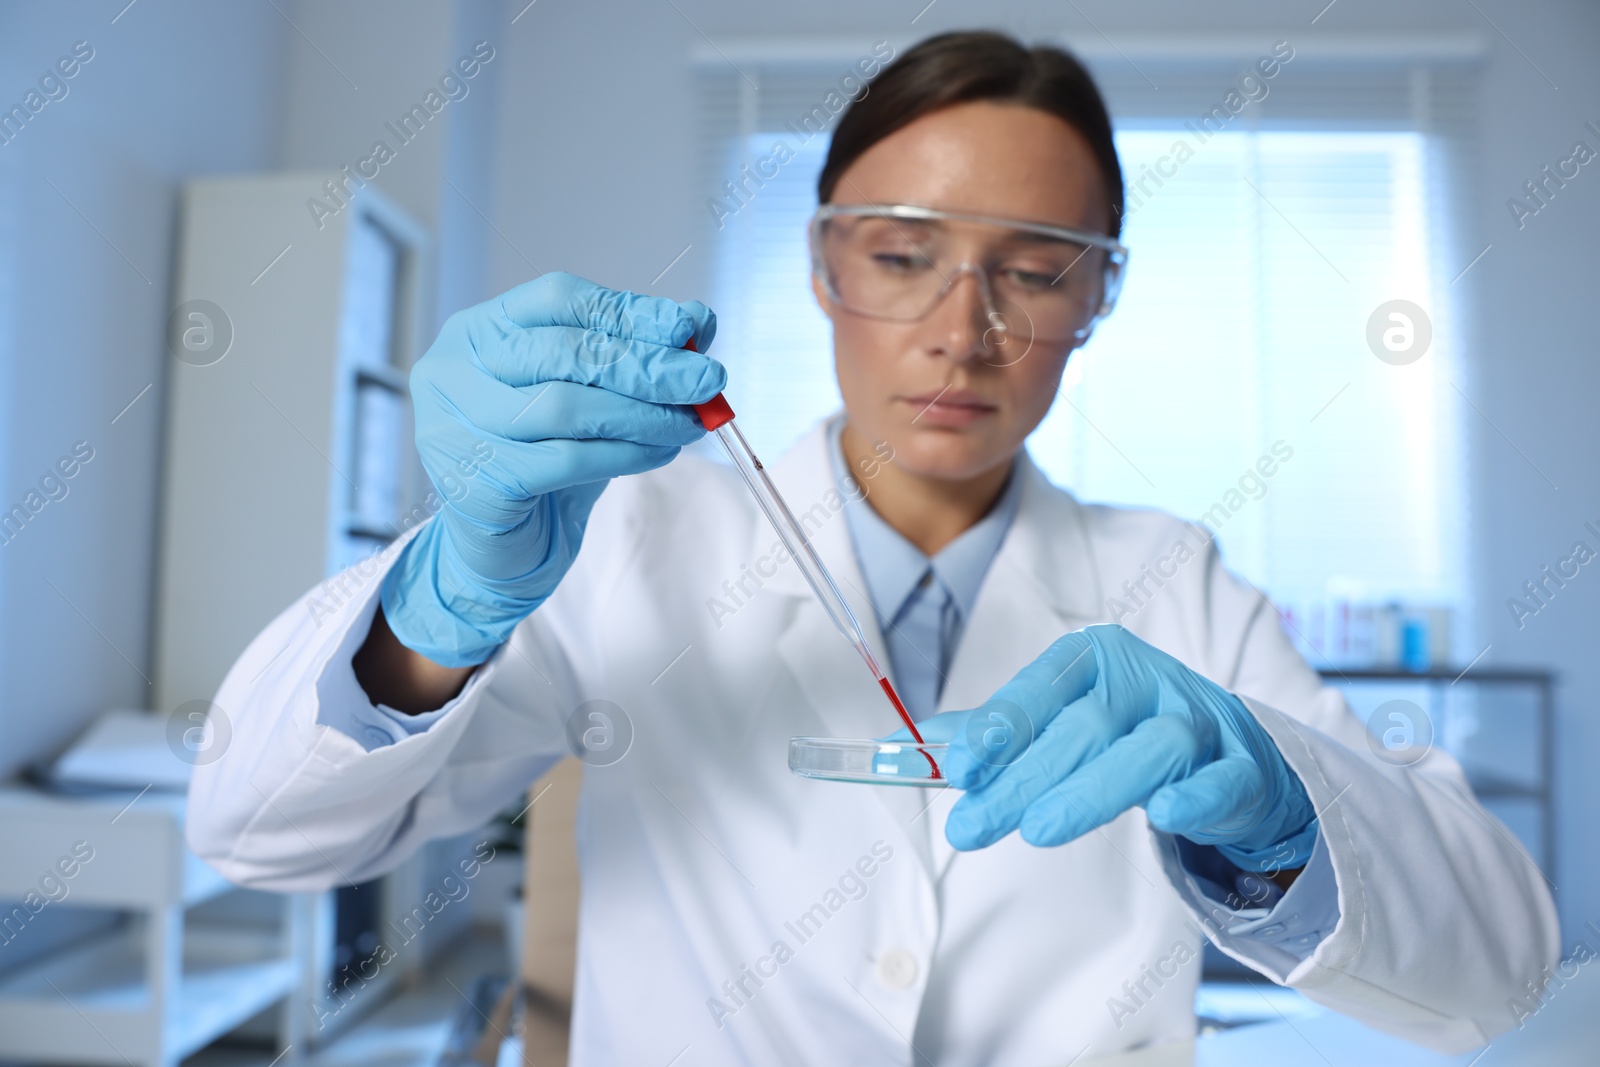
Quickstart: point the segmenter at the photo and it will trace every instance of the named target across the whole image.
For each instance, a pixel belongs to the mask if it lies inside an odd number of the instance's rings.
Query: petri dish
[[[945,743],[892,742],[875,739],[853,739],[810,737],[791,738],[788,761],[791,772],[802,777],[842,782],[944,788],[948,783],[941,777],[934,777],[934,765],[942,765],[949,745]]]

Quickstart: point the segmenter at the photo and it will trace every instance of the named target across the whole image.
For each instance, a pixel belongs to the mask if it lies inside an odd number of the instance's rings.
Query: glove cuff
[[[380,594],[388,626],[402,644],[444,667],[470,667],[483,663],[507,640],[516,626],[547,599],[561,579],[552,562],[563,557],[558,550],[559,532],[552,528],[544,560],[530,573],[513,580],[487,579],[467,568],[452,545],[447,524],[435,517],[407,544],[386,577]]]
[[[1305,827],[1285,840],[1264,848],[1252,849],[1237,845],[1219,844],[1215,846],[1221,854],[1240,869],[1260,873],[1273,873],[1301,868],[1309,862],[1320,832],[1318,820],[1314,818]]]
[[[1273,739],[1240,698],[1229,693],[1225,713],[1237,738],[1260,769],[1267,784],[1267,795],[1262,806],[1265,818],[1255,830],[1230,843],[1216,845],[1226,857],[1242,869],[1260,872],[1297,869],[1308,863],[1319,832],[1317,813],[1297,773],[1287,762]]]

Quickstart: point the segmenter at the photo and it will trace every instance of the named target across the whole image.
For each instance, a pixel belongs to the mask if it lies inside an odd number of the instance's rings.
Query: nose
[[[944,292],[928,320],[936,346],[936,353],[960,362],[984,357],[993,349],[996,338],[1004,335],[1004,324],[995,308],[986,277],[981,269],[970,265],[963,265],[951,273]]]

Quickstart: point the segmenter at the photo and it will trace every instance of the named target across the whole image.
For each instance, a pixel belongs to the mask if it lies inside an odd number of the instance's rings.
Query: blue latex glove
[[[1031,845],[1056,846],[1077,838],[1135,806],[1143,806],[1153,827],[1217,849],[1239,867],[1256,871],[1298,868],[1308,861],[1317,835],[1315,812],[1301,782],[1262,727],[1235,696],[1116,625],[1096,625],[1063,636],[979,708],[933,716],[920,726],[926,740],[951,743],[943,769],[951,785],[967,791],[948,816],[945,835],[955,849],[986,848],[1016,829]]]
[[[576,557],[591,508],[610,478],[662,467],[706,431],[687,405],[706,401],[722,389],[727,376],[718,361],[683,349],[692,337],[703,354],[715,336],[715,316],[706,306],[609,290],[568,273],[551,273],[451,317],[410,376],[420,458],[444,505],[405,549],[382,587],[382,605],[388,624],[402,644],[445,666],[481,664],[553,591]]]

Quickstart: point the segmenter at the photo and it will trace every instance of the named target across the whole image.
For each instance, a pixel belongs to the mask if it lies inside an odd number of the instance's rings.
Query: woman
[[[784,768],[791,735],[878,736],[893,722],[886,702],[813,598],[731,470],[677,451],[704,433],[691,408],[723,389],[711,311],[550,274],[452,318],[413,375],[419,451],[434,483],[457,491],[330,620],[297,603],[255,639],[216,697],[236,720],[232,749],[195,775],[188,835],[195,850],[236,882],[285,889],[318,888],[383,873],[427,839],[474,829],[570,750],[587,756],[579,830],[583,891],[572,1063],[666,1063],[682,1052],[704,1064],[907,1062],[1047,1064],[1190,1036],[1202,938],[1272,979],[1377,1026],[1447,1050],[1473,1047],[1516,1020],[1505,1005],[1557,957],[1556,919],[1537,870],[1472,801],[1458,767],[1440,753],[1401,769],[1371,757],[1362,726],[1291,650],[1264,598],[1224,570],[1203,532],[1160,513],[1082,505],[1044,479],[1021,446],[1053,401],[1066,360],[1110,308],[1120,276],[1121,176],[1103,103],[1085,71],[1067,54],[984,33],[930,39],[890,65],[840,120],[821,179],[812,239],[815,295],[831,320],[843,407],[772,469],[927,734],[951,742],[941,794],[804,780]],[[1113,626],[1106,602],[1130,581],[1145,592],[1140,610]],[[582,743],[599,724],[603,759]]]

